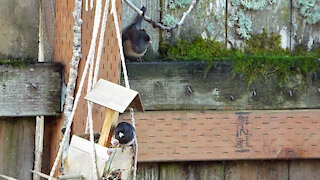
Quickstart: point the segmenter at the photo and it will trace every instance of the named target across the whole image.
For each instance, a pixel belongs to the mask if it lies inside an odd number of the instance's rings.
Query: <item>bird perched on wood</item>
[[[148,45],[152,43],[149,36],[144,29],[141,29],[142,20],[146,10],[145,6],[140,9],[143,11],[142,16],[138,16],[136,22],[131,25],[126,29],[123,32],[122,38],[124,55],[129,60],[139,60],[146,53]]]
[[[136,135],[135,130],[135,128],[130,124],[126,122],[121,122],[116,126],[115,131],[115,137],[119,142],[119,144],[125,146],[129,146],[133,144],[135,140]]]

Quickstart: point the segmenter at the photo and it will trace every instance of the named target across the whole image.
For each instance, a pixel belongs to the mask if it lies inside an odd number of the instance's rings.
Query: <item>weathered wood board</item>
[[[159,178],[159,163],[138,163],[137,174],[137,179],[150,180],[158,180]]]
[[[250,36],[250,34],[261,34],[263,29],[265,29],[267,33],[274,33],[281,36],[282,44],[282,48],[290,48],[290,1],[284,0],[278,0],[270,4],[271,1],[265,1],[260,4],[257,2],[252,2],[250,7],[250,2],[247,3],[248,7],[252,8],[260,6],[258,10],[249,9],[248,11],[245,7],[238,5],[233,5],[232,0],[228,0],[228,19],[227,23],[229,24],[228,29],[228,42],[231,42],[233,46],[238,48],[244,46],[246,38],[243,36],[239,36],[245,32]],[[236,25],[230,25],[234,23]]]
[[[286,180],[291,179],[289,175],[288,164],[290,163],[287,161],[228,161],[225,165],[225,179],[228,180],[269,180],[273,179],[282,180]]]
[[[220,162],[201,162],[203,163],[195,162],[186,162],[180,163],[182,162],[178,163],[160,163],[159,166],[159,171],[160,177],[159,179],[163,180],[167,179],[174,180],[214,180],[222,180],[224,176],[224,164]]]
[[[222,62],[211,68],[205,78],[205,70],[207,67],[205,63],[197,62],[174,62],[146,63],[128,63],[127,66],[131,88],[141,93],[144,110],[197,110],[211,109],[226,110],[249,109],[289,109],[320,108],[320,96],[318,89],[320,86],[320,75],[311,74],[304,77],[297,76],[293,78],[291,84],[279,84],[274,76],[265,80],[261,79],[254,82],[248,87],[245,75],[233,75],[231,62]],[[290,97],[290,89],[292,93]],[[256,94],[253,93],[254,89]]]
[[[288,161],[280,160],[250,161],[244,160],[242,161],[234,161],[212,162],[172,162],[150,163],[139,163],[137,175],[138,179],[151,180],[168,180],[166,179],[175,180],[269,180],[273,179],[280,180],[298,180],[307,179],[317,180],[320,178],[319,173],[320,160],[296,160]]]
[[[23,67],[13,67],[4,65],[0,66],[0,116],[26,116],[49,115],[59,115],[60,111],[62,76],[63,65],[55,63],[37,63],[35,64],[30,64]]]
[[[317,180],[320,179],[320,161],[318,160],[299,160],[297,161],[291,161],[289,165],[290,178],[288,179],[292,180],[311,179]]]
[[[159,111],[140,113],[135,114],[138,141],[139,145],[139,162],[181,161],[199,161],[222,160],[263,159],[288,159],[311,158],[320,158],[320,147],[318,143],[320,138],[320,110],[292,110],[290,111],[186,111]],[[123,114],[119,119],[130,121],[130,114]]]
[[[193,40],[195,37],[200,36],[205,39],[214,39],[220,42],[225,42],[226,38],[226,28],[225,24],[226,16],[226,0],[217,0],[215,1],[205,0],[198,3],[198,4],[191,12],[186,18],[182,26],[176,29],[171,33],[163,31],[162,34],[162,38],[172,42],[180,38],[188,40]],[[161,4],[162,5],[161,12],[161,21],[165,23],[168,15],[172,17],[178,22],[189,7],[189,3],[183,2],[178,2],[167,0],[163,0]],[[174,24],[169,24],[170,27]]]
[[[292,45],[293,49],[296,48],[301,48],[301,47],[305,49],[310,50],[314,48],[319,48],[320,46],[320,22],[313,24],[308,23],[308,22],[307,18],[303,16],[300,12],[303,11],[307,12],[311,10],[311,8],[318,8],[315,6],[320,6],[320,3],[315,3],[314,7],[310,6],[311,7],[304,7],[305,10],[301,10],[301,8],[299,8],[294,4],[298,4],[299,0],[293,0],[292,22]],[[310,14],[313,16],[318,16],[315,14]]]
[[[0,5],[0,59],[26,59],[36,61],[38,57],[38,42],[39,36],[38,30],[39,20],[39,7],[40,3],[36,0],[26,0],[22,1],[18,0],[1,0]]]
[[[26,180],[31,180],[32,176],[30,170],[33,169],[34,153],[34,146],[35,124],[35,117],[24,117],[22,118],[18,118],[0,119],[0,173],[14,178]]]

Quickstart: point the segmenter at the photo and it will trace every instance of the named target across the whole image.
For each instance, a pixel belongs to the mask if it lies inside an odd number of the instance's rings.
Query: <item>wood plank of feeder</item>
[[[139,162],[187,161],[229,160],[256,159],[291,159],[320,158],[320,147],[318,144],[320,137],[320,110],[278,110],[276,111],[265,110],[261,111],[157,111],[141,113],[135,113],[137,136],[139,145]],[[120,120],[130,121],[130,116],[128,112],[120,116]]]
[[[101,132],[101,133],[98,144],[103,146],[108,147],[110,143],[112,134],[112,126],[118,121],[119,113],[119,112],[113,110],[108,108],[106,108],[106,115]]]
[[[137,110],[143,111],[142,105],[141,104],[141,100],[138,92],[124,87],[106,80],[100,79],[99,79],[92,89],[85,97],[85,99],[92,102],[122,113],[123,113],[130,104],[134,105]]]

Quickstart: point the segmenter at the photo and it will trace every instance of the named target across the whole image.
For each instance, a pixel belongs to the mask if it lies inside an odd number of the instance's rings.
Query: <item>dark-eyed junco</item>
[[[135,131],[134,127],[130,124],[126,122],[121,122],[116,126],[115,131],[115,137],[119,142],[119,144],[125,146],[129,146],[133,144],[134,143],[136,134]]]
[[[149,36],[144,29],[141,29],[142,20],[145,13],[146,9],[145,7],[140,8],[143,12],[142,16],[138,16],[136,22],[131,25],[126,29],[123,32],[122,38],[124,54],[127,60],[135,60],[139,59],[144,55],[147,50],[148,45],[151,43],[150,37]]]

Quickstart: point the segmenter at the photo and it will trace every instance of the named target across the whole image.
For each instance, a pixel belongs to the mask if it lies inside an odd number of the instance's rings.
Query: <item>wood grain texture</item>
[[[31,64],[24,67],[18,67],[0,66],[0,91],[1,89],[0,98],[0,116],[23,116],[54,115],[60,115],[61,87],[62,66],[60,64],[46,63],[37,63],[35,64]]]
[[[289,161],[277,160],[251,161],[244,160],[240,161],[209,162],[175,162],[169,163],[165,162],[155,163],[138,163],[138,179],[151,180],[164,180],[168,179],[173,180],[245,180],[296,180],[316,180],[320,179],[319,170],[320,160],[295,160]]]
[[[34,153],[34,146],[35,124],[35,117],[22,117],[20,118],[14,118],[0,119],[0,166],[0,174],[2,174],[19,179],[29,180],[33,179],[30,170],[33,169]]]
[[[310,180],[319,180],[320,178],[320,161],[318,160],[297,160],[295,161],[291,161],[289,165],[290,170],[289,168],[290,175],[289,179],[292,180],[303,180],[301,179]]]
[[[320,158],[320,147],[318,144],[320,137],[319,131],[320,127],[320,110],[305,110],[295,111],[291,111],[241,111],[237,112],[233,111],[159,111],[140,113],[135,113],[138,143],[139,143],[139,162],[185,161],[235,160],[250,159],[290,159],[313,158]],[[127,113],[120,116],[120,120],[130,121],[130,115]]]
[[[101,133],[98,144],[103,146],[108,147],[110,143],[112,134],[111,128],[112,130],[112,124],[113,124],[117,123],[119,114],[119,112],[107,108],[106,113],[105,121],[104,122],[102,128]]]
[[[315,24],[309,24],[306,19],[300,12],[298,12],[302,10],[297,8],[293,5],[292,18],[292,45],[293,49],[297,48],[301,48],[310,50],[314,48],[319,48],[320,46],[320,24],[319,22]],[[298,0],[293,0],[293,4],[294,4],[297,3],[298,5]],[[314,6],[319,6],[319,4],[315,4]]]
[[[315,78],[313,73],[305,77],[292,77],[290,84],[278,84],[275,77],[271,77],[265,80],[260,79],[254,82],[248,87],[245,75],[233,75],[231,62],[221,62],[210,69],[206,77],[205,76],[206,63],[196,62],[174,62],[146,63],[128,63],[127,65],[131,88],[140,92],[143,104],[145,110],[195,110],[212,109],[225,110],[248,109],[289,109],[316,108],[320,108],[320,95],[317,88],[320,87],[320,78]],[[289,96],[289,90],[293,91],[293,96]],[[253,95],[253,90],[256,90],[256,96]]]
[[[1,0],[0,5],[0,59],[11,59],[30,60],[36,62],[38,58],[38,37],[39,27],[38,29],[39,21],[39,7],[40,3],[36,0],[27,0],[23,1],[15,0]]]
[[[158,180],[159,178],[159,163],[138,163],[137,175],[137,179],[150,180]]]
[[[288,161],[233,161],[229,162],[226,162],[226,166],[225,179],[228,180],[270,180],[274,179],[279,180],[287,180],[289,179],[288,170]]]
[[[261,9],[257,10],[246,10],[246,8],[242,6],[238,7],[236,6],[232,6],[232,1],[228,0],[228,19],[227,23],[233,22],[234,18],[232,17],[235,12],[238,13],[242,11],[245,16],[250,19],[251,23],[250,27],[246,30],[244,25],[240,23],[242,26],[243,30],[247,31],[247,34],[261,34],[264,28],[268,34],[274,33],[281,36],[282,44],[281,43],[282,48],[290,48],[290,1],[285,0],[281,0],[275,1],[272,5],[266,2],[266,6]],[[237,24],[241,20],[237,20],[235,23],[238,25],[228,26],[228,41],[234,46],[232,47],[240,48],[244,46],[246,42],[245,38],[240,36],[239,32],[239,25]],[[251,32],[248,30],[250,28]]]
[[[224,176],[224,166],[222,163],[212,162],[185,162],[183,163],[160,163],[160,175],[159,180],[164,180],[168,179],[173,180],[209,180],[215,179],[216,180],[223,180]]]

